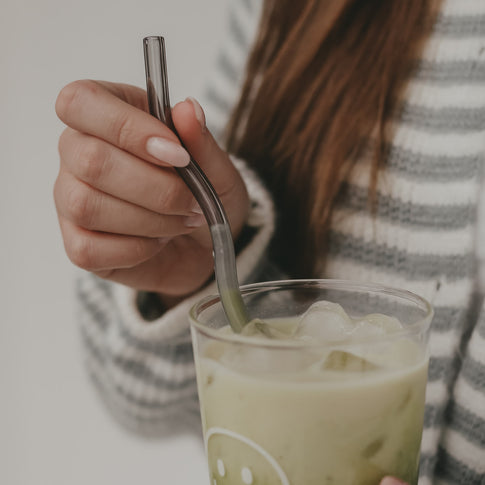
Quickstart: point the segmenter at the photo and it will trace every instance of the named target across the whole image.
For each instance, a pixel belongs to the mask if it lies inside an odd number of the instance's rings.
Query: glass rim
[[[419,295],[408,290],[376,283],[339,279],[315,279],[290,279],[258,282],[240,286],[242,297],[264,291],[303,288],[314,288],[347,291],[356,291],[380,294],[386,294],[412,302],[424,312],[423,316],[400,331],[389,334],[374,336],[354,342],[338,341],[334,342],[270,339],[255,338],[233,333],[221,334],[218,329],[213,329],[198,321],[197,317],[203,311],[221,302],[220,294],[213,294],[203,297],[190,308],[189,313],[191,328],[195,329],[203,335],[212,339],[232,344],[239,343],[260,348],[292,348],[337,347],[357,345],[367,342],[380,342],[428,331],[434,312],[433,306],[424,298]]]

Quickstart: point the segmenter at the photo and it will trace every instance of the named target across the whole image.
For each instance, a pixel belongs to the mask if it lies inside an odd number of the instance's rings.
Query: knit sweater
[[[385,173],[379,178],[376,214],[368,211],[367,196],[369,160],[364,157],[358,163],[336,208],[330,235],[330,254],[323,277],[371,281],[411,290],[427,298],[436,309],[431,328],[429,380],[427,391],[419,484],[485,485],[485,309],[483,305],[483,291],[479,291],[478,258],[483,256],[483,244],[477,245],[477,219],[482,171],[485,164],[485,0],[445,0],[418,67],[407,89],[400,109],[393,121],[395,134],[390,146]],[[204,294],[217,292],[213,283],[149,323],[140,313],[140,306],[151,305],[132,289],[104,281],[88,273],[82,273],[77,288],[81,333],[89,372],[105,401],[122,423],[140,433],[163,434],[177,424],[201,431],[192,349],[187,316],[189,307]],[[220,133],[240,89],[246,59],[257,26],[261,0],[233,0],[229,17],[227,40],[221,53],[204,104],[209,125],[216,134]],[[245,180],[252,202],[252,209],[247,223],[254,235],[237,256],[239,278],[242,283],[283,277],[272,265],[266,252],[273,230],[275,216],[271,198],[257,177],[240,161],[234,160]]]

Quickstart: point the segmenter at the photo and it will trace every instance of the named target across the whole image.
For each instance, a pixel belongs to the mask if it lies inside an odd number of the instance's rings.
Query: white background
[[[226,0],[86,0],[75,2],[67,0],[2,0],[0,18],[0,247],[0,483],[6,485],[96,485],[171,484],[196,485],[208,483],[201,443],[191,435],[149,441],[125,432],[113,420],[96,396],[83,369],[76,326],[73,316],[73,268],[64,253],[54,208],[52,190],[58,167],[57,139],[63,127],[54,113],[55,98],[62,86],[75,79],[86,78],[117,80],[144,86],[142,38],[147,35],[166,36],[172,104],[190,95],[198,96],[212,66],[226,12]]]

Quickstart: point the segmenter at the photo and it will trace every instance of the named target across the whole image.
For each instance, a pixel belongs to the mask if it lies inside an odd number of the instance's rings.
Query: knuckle
[[[112,130],[114,134],[117,146],[118,146],[124,149],[130,148],[134,144],[136,136],[135,135],[135,128],[133,125],[131,116],[128,114],[120,114],[117,118],[112,121]]]
[[[94,81],[86,80],[80,80],[69,83],[61,89],[56,100],[55,109],[57,116],[63,121],[69,120],[73,112],[75,112],[82,103],[86,96],[93,92],[97,91],[98,87]]]
[[[66,247],[66,252],[68,257],[73,264],[83,269],[88,270],[92,269],[95,265],[95,261],[92,240],[87,236],[81,235],[77,235],[71,239],[70,242]]]
[[[67,149],[70,145],[71,135],[71,131],[69,128],[65,128],[67,129],[64,129],[59,137],[58,144],[58,151],[61,157],[61,162],[63,157],[66,153]]]
[[[61,184],[61,178],[59,173],[54,183],[53,190],[53,197],[55,205],[57,212],[59,212],[59,210],[61,203],[61,191],[62,193]]]
[[[140,261],[147,257],[147,245],[143,239],[139,238],[135,240],[134,249],[134,253],[137,257],[136,259],[140,260]]]
[[[175,180],[171,183],[165,185],[163,190],[158,191],[158,196],[157,205],[161,213],[176,211],[183,207],[188,206],[188,201],[185,205],[184,197],[185,189],[180,182]]]
[[[110,279],[115,274],[116,270],[117,269],[109,269],[105,270],[101,270],[95,271],[93,272],[99,277],[103,279]]]
[[[172,191],[168,189],[164,189],[166,190],[162,190],[158,191],[156,205],[160,213],[163,213],[170,209],[170,201],[173,197],[169,195]]]
[[[150,245],[146,239],[142,238],[135,238],[133,241],[132,253],[134,262],[132,266],[134,267],[141,262],[147,259],[149,255],[149,247]]]
[[[91,228],[94,215],[94,206],[93,201],[94,195],[91,190],[82,183],[78,183],[73,187],[69,193],[67,203],[67,211],[70,215],[70,219],[76,224],[84,228],[89,229]]]
[[[102,142],[95,138],[89,138],[83,142],[79,150],[78,155],[77,165],[79,172],[79,176],[85,181],[90,184],[95,185],[99,184],[103,176],[107,157],[107,152],[106,148]]]

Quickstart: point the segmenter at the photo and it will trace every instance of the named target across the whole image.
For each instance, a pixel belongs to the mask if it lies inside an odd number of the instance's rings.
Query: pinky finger
[[[73,264],[83,269],[94,272],[104,272],[109,273],[112,269],[131,268],[153,257],[166,245],[168,239],[161,239],[122,235],[92,231],[87,230],[75,225],[61,216],[59,221],[67,255]]]

